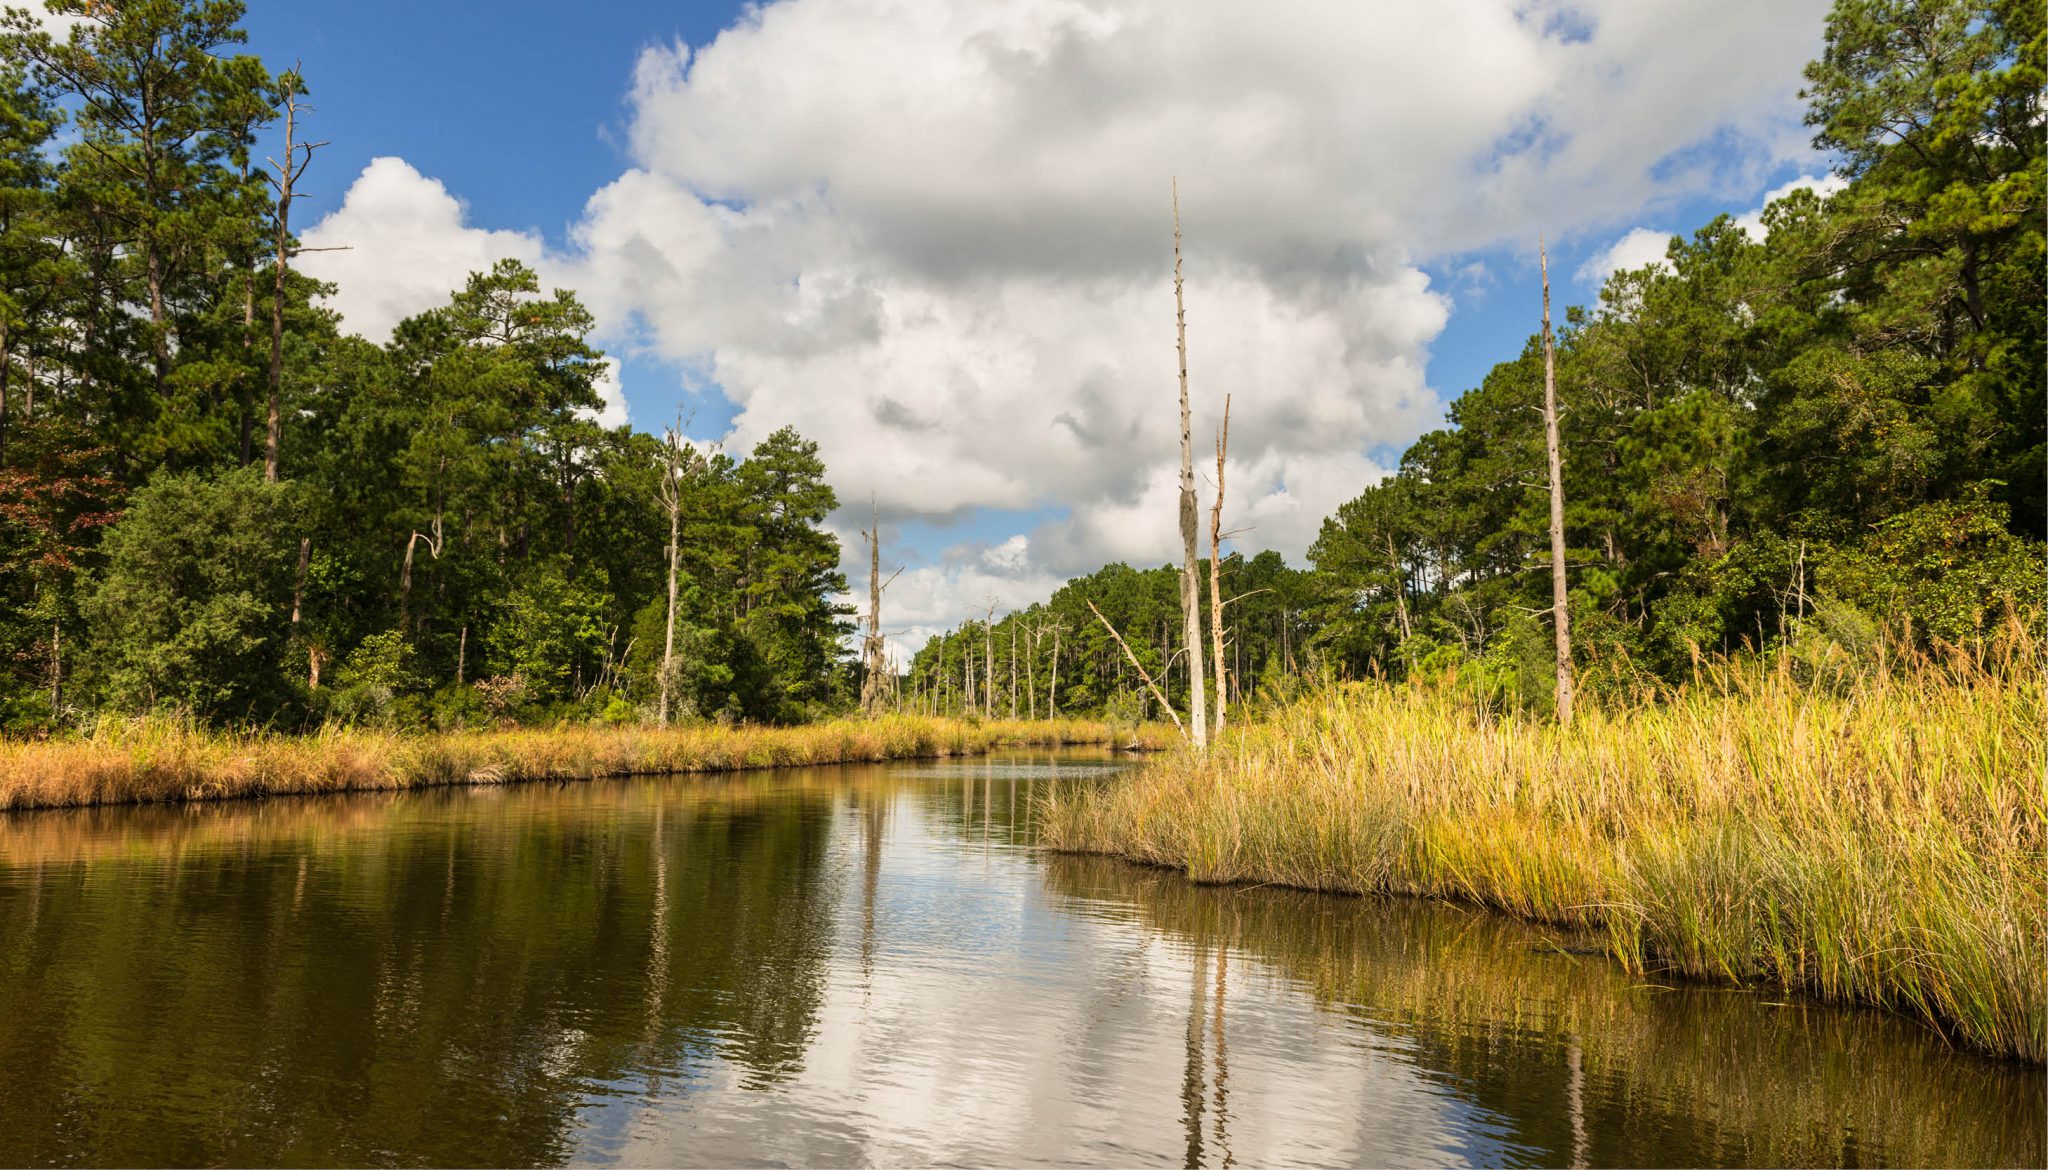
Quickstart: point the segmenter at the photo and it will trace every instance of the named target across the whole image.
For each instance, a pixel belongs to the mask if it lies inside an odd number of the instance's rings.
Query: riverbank
[[[91,738],[0,743],[0,810],[215,800],[265,796],[707,772],[974,755],[1002,746],[1106,745],[1157,750],[1171,743],[1172,728],[1087,721],[971,721],[913,716],[890,716],[872,720],[847,719],[793,727],[731,727],[700,725],[673,728],[572,726],[417,734],[341,729],[306,735],[216,733],[161,719],[110,724]]]
[[[1725,667],[1655,704],[1584,712],[1568,731],[1539,718],[1481,712],[1450,687],[1353,686],[1329,690],[1225,739],[1206,759],[1179,752],[1117,784],[1059,795],[1047,805],[1043,840],[1053,848],[1177,867],[1199,882],[1262,882],[1331,892],[1403,894],[1471,901],[1526,918],[1600,930],[1630,970],[1787,987],[1831,1001],[1872,1004],[1921,1018],[1968,1047],[2038,1063],[2048,1056],[2048,955],[2042,934],[2048,834],[2041,679],[2030,652],[1994,664],[1927,664],[1803,685],[1786,665]]]

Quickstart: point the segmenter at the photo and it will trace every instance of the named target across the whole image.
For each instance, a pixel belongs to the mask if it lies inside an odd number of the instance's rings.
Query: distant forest
[[[1724,215],[1670,246],[1664,262],[1610,276],[1593,311],[1572,309],[1557,339],[1572,631],[1585,687],[1629,690],[1686,677],[1699,657],[1773,648],[1875,657],[1881,639],[1965,645],[2011,614],[2038,624],[2048,596],[2044,352],[2044,25],[2042,4],[1840,0],[1827,23],[1825,55],[1806,69],[1807,121],[1848,185],[1826,200],[1799,189],[1768,207],[1758,239]],[[1233,701],[1280,698],[1305,679],[1456,675],[1491,701],[1543,708],[1553,701],[1542,353],[1532,304],[1530,342],[1449,406],[1447,427],[1421,436],[1403,455],[1398,472],[1327,517],[1300,570],[1271,553],[1226,559],[1221,573]],[[1178,707],[1187,705],[1177,566],[1140,570],[1119,564],[1070,582],[1044,603],[935,638],[916,655],[908,687],[929,709],[1158,710],[1145,685],[1088,606],[1091,600]]]
[[[343,332],[318,283],[294,270],[293,184],[320,159],[302,113],[307,80],[240,54],[242,6],[232,0],[114,4],[64,0],[50,7],[81,18],[60,41],[23,11],[7,16],[0,52],[0,730],[88,729],[97,715],[171,711],[217,725],[447,727],[513,720],[649,720],[666,689],[675,718],[792,722],[851,707],[863,689],[837,541],[821,524],[838,505],[815,444],[785,428],[740,457],[595,422],[601,362],[586,309],[515,262],[499,263],[377,345]],[[1809,121],[1849,184],[1826,201],[1802,190],[1771,206],[1759,240],[1722,218],[1671,246],[1667,264],[1613,275],[1592,312],[1572,311],[1558,338],[1572,613],[1587,688],[1683,676],[1695,656],[1780,644],[1872,649],[1887,626],[1913,639],[1964,642],[2012,610],[2038,620],[2044,598],[2043,6],[1841,0],[1808,78]],[[1547,702],[1547,548],[1539,351],[1531,341],[1408,450],[1397,474],[1338,509],[1299,569],[1269,552],[1224,563],[1226,658],[1237,699],[1282,697],[1307,680],[1454,671],[1507,702]],[[895,704],[954,713],[1147,712],[1142,687],[1086,603],[1092,600],[1179,703],[1177,571],[1111,565],[1032,607],[933,638],[888,691]],[[671,519],[677,583],[669,637]]]

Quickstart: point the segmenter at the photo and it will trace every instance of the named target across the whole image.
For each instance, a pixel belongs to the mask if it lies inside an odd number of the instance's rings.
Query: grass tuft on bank
[[[1410,894],[1475,902],[1526,918],[1604,930],[1624,964],[1710,980],[1784,985],[1831,1001],[1869,1003],[1916,1016],[1970,1047],[2038,1063],[2048,1058],[2047,809],[2040,648],[2018,634],[1990,653],[1814,675],[1789,659],[1722,664],[1654,703],[1585,712],[1567,731],[1544,719],[1478,708],[1453,685],[1350,685],[1327,689],[1225,739],[1205,757],[1178,752],[1118,783],[1056,794],[1044,810],[1043,842],[1058,850],[1107,854],[1179,868],[1199,882],[1265,882],[1325,891]]]
[[[205,800],[260,796],[705,772],[972,755],[1008,745],[1095,745],[1165,747],[1172,729],[1080,721],[970,721],[912,716],[891,716],[872,720],[847,719],[793,727],[688,726],[669,729],[577,725],[432,734],[402,734],[365,730],[330,730],[310,735],[219,733],[164,718],[107,723],[93,736],[66,740],[0,742],[0,810]]]

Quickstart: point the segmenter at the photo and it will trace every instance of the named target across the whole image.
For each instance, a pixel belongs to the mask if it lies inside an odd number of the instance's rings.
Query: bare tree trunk
[[[302,537],[299,546],[295,576],[291,611],[289,641],[294,645],[299,644],[303,590],[309,562],[310,544],[310,537]]]
[[[878,511],[871,498],[871,527],[865,534],[870,544],[870,607],[867,619],[868,632],[863,648],[865,675],[863,681],[861,703],[864,715],[871,718],[878,714],[887,690],[891,688],[895,676],[887,664],[886,646],[879,621],[879,609],[883,592],[896,576],[895,572],[887,582],[879,576],[879,522]]]
[[[1063,627],[1056,625],[1053,630],[1054,642],[1049,683],[1048,708],[1048,719],[1057,720],[1057,689],[1059,661],[1060,640]]]
[[[1017,622],[1012,620],[1010,654],[1009,717],[1013,722],[1018,716],[1018,701]]]
[[[296,120],[303,107],[298,95],[304,91],[296,68],[282,78],[286,88],[286,131],[283,161],[270,160],[278,175],[270,181],[278,193],[275,216],[275,248],[271,316],[271,330],[266,415],[265,482],[277,482],[281,436],[281,397],[283,317],[289,261],[295,250],[290,246],[289,219],[297,181],[304,174],[315,151],[327,143],[306,143],[296,140]]]
[[[432,525],[433,535],[429,537],[415,530],[410,534],[403,557],[400,582],[401,590],[400,607],[401,627],[405,626],[408,613],[415,545],[425,539],[432,558],[437,560],[442,546],[442,533],[441,518],[437,515]]]
[[[458,688],[462,686],[465,680],[467,627],[466,623],[461,626],[458,647],[458,658],[455,682]]]
[[[163,287],[164,282],[160,252],[153,231],[145,244],[145,267],[150,306],[152,349],[153,390],[159,403],[165,398],[169,359],[169,353],[165,321],[166,314]]]
[[[1026,660],[1026,681],[1028,697],[1028,717],[1035,722],[1038,718],[1038,713],[1035,676],[1035,662],[1040,642],[1045,629],[1042,624],[1034,628],[1030,642],[1031,654]]]
[[[984,689],[983,713],[985,718],[993,718],[995,713],[993,688],[995,675],[993,628],[993,614],[996,604],[992,598],[985,617],[984,630],[986,655],[983,681]]]
[[[683,499],[682,477],[689,469],[690,454],[684,435],[685,421],[679,409],[674,425],[665,429],[661,459],[661,479],[657,486],[657,498],[668,514],[669,530],[667,549],[664,645],[658,691],[658,725],[666,729],[670,721],[675,670],[675,629],[679,586],[680,512]]]
[[[1227,695],[1227,665],[1224,653],[1224,602],[1220,592],[1220,541],[1222,533],[1220,524],[1225,495],[1225,466],[1231,396],[1226,394],[1224,413],[1216,444],[1216,494],[1211,508],[1210,523],[1211,551],[1209,581],[1211,617],[1211,642],[1215,687],[1215,711],[1214,732],[1220,736],[1226,725]]]
[[[1176,710],[1143,666],[1122,637],[1094,605],[1090,599],[1087,604],[1098,620],[1110,634],[1159,704],[1166,712],[1183,735],[1187,736],[1187,729]]]
[[[1406,587],[1406,578],[1389,532],[1385,534],[1391,571],[1395,586],[1395,596],[1398,620],[1402,630],[1404,641],[1412,637],[1412,632],[1409,614],[1405,599]]]
[[[1199,749],[1207,745],[1206,699],[1201,644],[1200,595],[1197,542],[1199,509],[1192,468],[1191,428],[1187,375],[1180,227],[1176,180],[1173,187],[1174,242],[1174,281],[1179,379],[1181,465],[1180,469],[1179,518],[1184,554],[1181,596],[1189,670],[1190,740]]]
[[[1555,359],[1546,253],[1539,238],[1539,256],[1543,283],[1544,417],[1549,483],[1549,533],[1551,552],[1553,615],[1556,650],[1555,701],[1560,725],[1569,726],[1572,720],[1574,699],[1565,552],[1564,501],[1561,474],[1562,463],[1555,382]]]
[[[666,598],[664,644],[660,678],[658,722],[661,727],[667,727],[670,717],[674,664],[674,637],[678,590],[679,531],[679,505],[669,508],[670,521],[666,571]]]

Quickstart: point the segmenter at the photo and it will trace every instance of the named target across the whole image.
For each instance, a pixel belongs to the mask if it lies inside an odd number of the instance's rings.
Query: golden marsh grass
[[[1350,685],[1328,689],[1228,737],[1205,757],[1179,752],[1117,784],[1056,794],[1045,810],[1045,844],[1180,868],[1198,882],[1268,882],[1322,891],[1408,894],[1475,902],[1525,917],[1604,931],[1623,964],[1710,980],[1785,985],[1830,1001],[1872,1004],[1920,1018],[1970,1047],[2038,1063],[2048,1056],[2048,946],[2044,946],[2048,798],[2044,798],[2043,687],[2035,645],[2017,634],[1995,653],[1800,680],[1789,660],[1720,665],[1657,701],[1584,711],[1567,731],[1544,719],[1478,709],[1452,685]]]
[[[336,729],[305,736],[217,733],[162,719],[107,724],[90,738],[0,743],[0,810],[203,800],[261,796],[704,772],[971,755],[1005,745],[1104,744],[1163,747],[1172,729],[1123,727],[1089,721],[967,721],[894,715],[874,720],[840,720],[794,727],[691,726],[668,729],[583,726],[475,731],[431,735]]]

